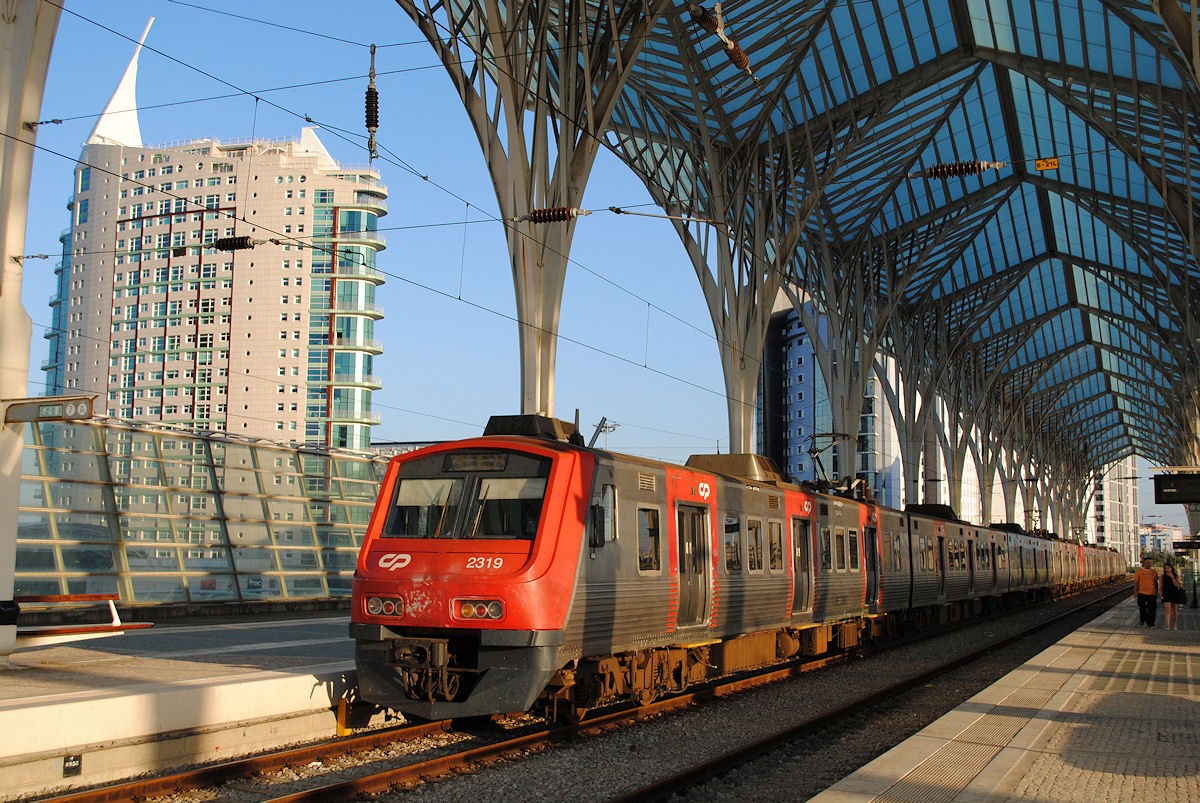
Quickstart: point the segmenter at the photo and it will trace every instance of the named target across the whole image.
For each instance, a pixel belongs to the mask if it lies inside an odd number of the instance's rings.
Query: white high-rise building
[[[368,168],[343,168],[331,157],[312,128],[304,128],[298,140],[221,142],[204,138],[165,146],[143,146],[134,108],[137,54],[85,145],[76,170],[69,231],[64,232],[48,357],[43,366],[49,393],[96,393],[95,411],[119,418],[322,446],[367,449],[377,415],[371,411],[371,392],[381,387],[371,364],[382,349],[373,334],[374,321],[382,317],[374,291],[384,281],[375,257],[386,245],[376,230],[387,193],[378,173]],[[224,238],[250,238],[234,251],[217,248]]]

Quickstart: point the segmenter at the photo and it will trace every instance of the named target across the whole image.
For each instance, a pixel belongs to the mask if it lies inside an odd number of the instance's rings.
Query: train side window
[[[820,533],[820,543],[821,563],[823,570],[828,570],[832,569],[832,550],[830,529],[827,527],[822,527]]]
[[[898,571],[902,570],[904,565],[903,560],[903,554],[902,537],[899,533],[892,536],[892,557],[894,570]]]
[[[784,564],[783,523],[776,521],[768,521],[768,569],[773,572],[784,570]]]
[[[932,571],[937,571],[937,565],[935,557],[935,544],[934,539],[931,537],[926,540],[926,564],[928,569]]]
[[[845,534],[842,528],[835,529],[834,546],[837,571],[846,571],[846,551]]]
[[[603,531],[603,538],[605,543],[617,540],[617,492],[615,486],[610,484],[603,484],[602,489],[601,503],[604,510]]]
[[[739,516],[726,516],[724,520],[724,539],[725,567],[727,573],[741,572],[742,566],[741,526]]]
[[[860,566],[859,555],[859,536],[856,530],[852,529],[848,531],[848,537],[849,567],[851,571],[855,572],[859,571]]]
[[[638,522],[638,545],[639,571],[645,573],[658,573],[661,567],[660,530],[660,518],[658,509],[638,508],[637,512]]]
[[[748,551],[747,568],[749,572],[761,573],[763,569],[762,538],[762,525],[761,521],[751,519],[747,521],[747,543]]]
[[[918,566],[919,570],[924,571],[928,568],[927,563],[926,540],[925,536],[920,536],[918,540]]]

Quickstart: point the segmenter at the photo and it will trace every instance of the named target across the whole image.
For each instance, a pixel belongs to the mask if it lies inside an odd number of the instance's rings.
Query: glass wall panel
[[[45,422],[27,427],[19,505],[15,589],[22,594],[120,592],[125,602],[171,602],[349,595],[358,551],[387,459],[300,450],[274,445],[245,443],[219,436],[209,438],[106,422]]]
[[[58,513],[52,515],[57,531],[57,535],[60,540],[85,541],[114,541],[114,532],[111,526],[111,517],[100,514],[74,513]]]
[[[187,581],[187,589],[190,599],[197,601],[237,600],[238,596],[238,590],[235,575],[229,574],[227,575],[216,575],[188,576]]]
[[[58,568],[53,547],[49,545],[42,545],[22,544],[18,543],[16,550],[15,567],[17,572],[42,572],[53,571]]]
[[[81,545],[64,545],[60,547],[64,572],[111,572],[116,570],[114,546],[97,544]]]
[[[223,506],[225,515],[230,519],[240,519],[263,520],[267,517],[267,513],[264,509],[264,498],[260,496],[227,495],[223,496]]]
[[[178,602],[187,600],[183,579],[177,576],[132,575],[129,580],[135,602]]]

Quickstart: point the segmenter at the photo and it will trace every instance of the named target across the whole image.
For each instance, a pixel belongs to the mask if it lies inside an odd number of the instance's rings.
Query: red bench
[[[17,626],[17,647],[39,646],[100,637],[120,635],[126,631],[153,627],[152,623],[129,623],[121,620],[115,604],[119,597],[116,593],[82,593],[84,594],[14,596],[14,601],[19,604],[37,604],[44,605],[94,603],[107,603],[111,619],[109,623],[36,626]]]

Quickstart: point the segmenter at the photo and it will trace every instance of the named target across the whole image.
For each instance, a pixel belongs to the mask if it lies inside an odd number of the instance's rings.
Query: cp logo
[[[406,567],[411,561],[411,555],[403,553],[389,553],[382,555],[379,559],[378,564],[380,568],[388,569],[390,571]]]
[[[707,501],[711,494],[711,486],[706,482],[700,482],[697,487],[697,493],[699,497]]]
[[[812,505],[811,501],[805,500],[802,505],[802,510],[805,515],[810,514],[812,509]]]

